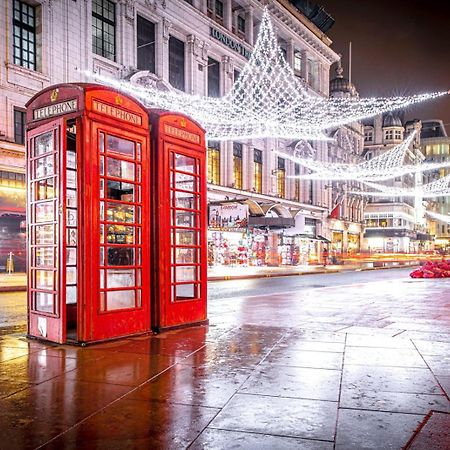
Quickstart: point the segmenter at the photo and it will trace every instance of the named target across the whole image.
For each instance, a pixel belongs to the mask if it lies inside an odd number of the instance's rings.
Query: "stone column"
[[[166,81],[170,80],[169,79],[169,49],[168,42],[169,44],[170,31],[172,24],[168,19],[164,18],[157,24],[156,37],[156,74],[161,77]]]
[[[245,19],[246,23],[245,30],[245,39],[249,44],[253,46],[254,44],[254,10],[253,6],[248,6],[246,10],[245,11]]]
[[[224,23],[224,27],[228,29],[230,31],[232,31],[232,23],[233,19],[232,6],[232,0],[224,0],[224,19],[223,17]]]
[[[294,53],[295,49],[294,47],[294,43],[293,39],[289,39],[287,42],[287,47],[286,57],[288,64],[292,67],[290,68],[294,68]]]

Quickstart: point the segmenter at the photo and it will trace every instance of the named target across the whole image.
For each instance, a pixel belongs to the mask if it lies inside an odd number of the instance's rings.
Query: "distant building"
[[[425,209],[422,201],[418,201],[410,197],[405,198],[401,197],[372,197],[366,205],[364,213],[365,227],[363,249],[368,252],[391,253],[414,253],[431,249],[433,245],[432,237],[428,234],[424,215]],[[414,120],[403,123],[400,115],[393,113],[388,113],[365,122],[364,133],[364,158],[369,160],[382,154],[399,144],[413,131],[418,131],[406,154],[404,163],[414,165],[422,162],[424,157],[420,150],[420,131],[422,126],[420,120]],[[401,188],[406,187],[412,188],[423,183],[422,174],[408,174],[380,183],[388,186]]]
[[[450,160],[450,138],[447,134],[446,128],[441,120],[426,120],[422,121],[421,142],[421,149],[425,157],[425,162],[442,162]],[[449,249],[450,245],[450,227],[448,223],[442,222],[429,218],[431,227],[430,231],[436,238],[435,242],[436,248]],[[450,197],[439,197],[434,199],[430,199],[428,209],[441,214],[446,215],[450,214]],[[450,168],[445,168],[437,171],[424,173],[424,183],[431,182],[446,175],[450,174]]]

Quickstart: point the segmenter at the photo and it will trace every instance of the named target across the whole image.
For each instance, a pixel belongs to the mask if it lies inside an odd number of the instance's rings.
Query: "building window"
[[[257,193],[262,193],[262,166],[263,162],[262,151],[257,149],[254,149],[254,191]]]
[[[220,24],[223,25],[223,12],[224,10],[223,1],[219,0],[207,0],[207,10],[208,16]]]
[[[92,28],[93,50],[94,53],[103,57],[115,61],[116,57],[115,44],[115,29],[116,25],[115,20],[115,4],[108,0],[92,0]]]
[[[185,90],[185,54],[184,43],[172,36],[170,36],[169,41],[169,81],[172,86],[177,89],[183,91]]]
[[[238,79],[240,75],[240,71],[239,71],[235,69],[234,72],[234,82],[235,84]]]
[[[366,130],[364,133],[364,142],[373,142],[373,130]]]
[[[300,181],[302,181],[298,178],[295,178],[294,181],[295,181],[295,185],[294,200],[299,202],[300,200]],[[299,164],[295,164],[294,166],[294,170],[295,176],[299,176],[300,174],[300,166]]]
[[[26,114],[24,110],[18,108],[14,108],[14,143],[24,145],[25,143],[25,114]]]
[[[242,189],[243,185],[243,160],[242,155],[243,153],[242,148],[242,144],[237,142],[233,142],[233,162],[234,184],[235,189]]]
[[[3,186],[17,188],[25,188],[25,175],[20,173],[11,172],[5,171],[0,171],[0,186]]]
[[[208,149],[207,153],[208,161],[208,168],[207,179],[208,183],[219,185],[220,183],[220,146],[219,142],[210,141],[208,144]]]
[[[278,157],[277,160],[277,169],[276,173],[277,183],[277,195],[284,198],[285,196],[285,159]]]
[[[220,63],[212,58],[208,57],[208,97],[220,97]]]
[[[237,25],[238,33],[245,34],[246,24],[245,19],[241,16],[237,16]]]
[[[401,140],[402,138],[402,131],[400,130],[395,130],[395,139],[397,140]]]
[[[137,68],[140,70],[147,70],[155,74],[155,24],[138,15],[137,18]]]
[[[392,140],[394,137],[394,131],[392,130],[386,130],[385,133],[385,140]]]
[[[20,65],[29,69],[36,70],[36,8],[18,0],[14,0],[14,9],[13,30],[14,40],[13,44],[14,48],[14,64]]]
[[[294,70],[297,74],[301,74],[302,66],[302,57],[301,53],[302,52],[296,51],[294,53]]]

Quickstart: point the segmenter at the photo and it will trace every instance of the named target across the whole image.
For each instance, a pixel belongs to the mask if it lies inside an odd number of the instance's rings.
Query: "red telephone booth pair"
[[[28,335],[59,343],[72,342],[87,343],[206,321],[206,159],[204,131],[199,125],[183,115],[168,112],[147,110],[137,101],[113,89],[91,84],[65,84],[47,88],[31,99],[27,105],[28,305]]]

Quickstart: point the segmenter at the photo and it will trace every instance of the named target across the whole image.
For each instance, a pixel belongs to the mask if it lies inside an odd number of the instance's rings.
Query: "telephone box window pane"
[[[66,289],[66,304],[76,304],[77,302],[77,286],[67,286]]]
[[[70,285],[78,283],[77,282],[77,271],[76,267],[67,267],[66,270],[66,284]]]
[[[36,310],[42,312],[53,313],[53,294],[40,292],[36,292],[35,295],[35,300]]]
[[[135,142],[109,135],[107,137],[107,151],[110,153],[114,153],[128,157],[134,159],[135,157]]]
[[[107,242],[117,244],[135,244],[135,237],[136,231],[134,227],[125,226],[121,225],[107,225]]]
[[[43,289],[54,290],[54,273],[53,271],[41,270],[37,270],[35,271],[36,281],[36,287],[39,289]]]
[[[135,249],[130,247],[108,247],[108,266],[130,266],[135,265]]]
[[[135,185],[130,183],[115,181],[111,180],[107,180],[107,198],[127,202],[135,202]]]
[[[198,232],[194,231],[187,230],[185,231],[176,231],[176,245],[196,245],[196,233]]]
[[[112,177],[124,179],[132,181],[136,180],[135,179],[135,164],[132,163],[111,158],[107,158],[107,176]]]
[[[177,208],[192,209],[198,209],[198,196],[193,194],[191,194],[184,192],[176,192],[175,195],[175,207]]]
[[[193,173],[197,173],[196,166],[196,162],[194,158],[183,155],[177,154],[175,154],[175,166],[176,170]]]
[[[51,199],[55,197],[54,182],[54,178],[50,178],[42,180],[37,182],[33,183],[34,196],[34,200],[37,201],[42,200]]]
[[[69,265],[76,265],[77,261],[77,249],[75,248],[66,248],[66,264]]]
[[[77,186],[76,171],[72,170],[67,170],[66,173],[67,181],[66,179],[66,184],[67,188],[77,189],[76,188]]]
[[[50,131],[35,138],[35,152],[34,156],[36,157],[42,155],[46,153],[53,152],[53,131]]]
[[[196,268],[194,267],[176,267],[176,278],[175,278],[177,282],[191,281],[195,281],[197,279],[196,276]]]
[[[66,167],[72,169],[76,169],[76,153],[72,151],[67,151]]]
[[[42,225],[40,226],[36,226],[35,229],[35,242],[33,242],[37,245],[41,245],[52,244],[54,243],[54,226],[52,225]]]
[[[107,220],[111,222],[120,222],[131,223],[135,222],[135,210],[134,206],[127,205],[115,203],[107,203]]]
[[[197,223],[198,216],[196,213],[190,212],[181,211],[177,211],[176,214],[176,226],[187,227],[196,227]]]
[[[176,258],[175,262],[179,264],[183,264],[196,263],[197,261],[196,255],[197,251],[197,249],[193,248],[176,248]]]
[[[197,187],[196,178],[193,176],[188,175],[181,173],[175,173],[175,189],[179,189],[189,191],[197,191]]]
[[[39,178],[52,175],[54,174],[54,157],[53,155],[49,155],[35,160],[35,178]]]
[[[67,200],[66,202],[68,207],[75,208],[77,207],[77,191],[76,191],[72,189],[67,189]]]
[[[77,211],[74,209],[68,209],[66,210],[67,218],[67,226],[74,227],[78,226],[77,225]]]
[[[77,229],[73,228],[68,228],[67,231],[67,245],[70,246],[77,246]]]
[[[195,288],[195,284],[183,284],[179,285],[176,285],[175,288],[176,296],[175,300],[185,300],[192,299],[196,297],[195,293],[196,289]]]
[[[35,223],[52,222],[54,219],[54,205],[53,200],[52,202],[48,202],[37,204],[35,208]]]
[[[114,288],[128,287],[132,287],[136,286],[136,282],[135,273],[134,269],[107,269],[107,289]]]
[[[111,311],[112,310],[124,309],[129,308],[135,308],[135,290],[121,290],[119,291],[111,291],[107,292],[107,310]]]
[[[36,248],[35,251],[35,263],[36,267],[54,267],[54,248],[43,247],[41,248]]]

